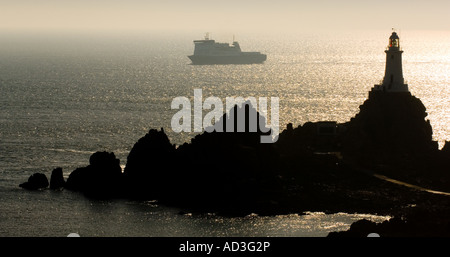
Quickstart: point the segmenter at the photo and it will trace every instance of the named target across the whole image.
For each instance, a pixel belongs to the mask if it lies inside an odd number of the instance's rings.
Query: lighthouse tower
[[[374,90],[380,90],[386,92],[409,92],[408,85],[404,83],[402,68],[402,54],[403,52],[400,48],[400,41],[398,36],[395,30],[389,38],[389,44],[386,51],[386,64],[385,75],[381,85],[375,85]]]

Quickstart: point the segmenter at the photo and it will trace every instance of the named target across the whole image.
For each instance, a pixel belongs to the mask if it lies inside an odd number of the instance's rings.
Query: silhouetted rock
[[[273,144],[261,144],[261,136],[271,135],[270,129],[266,128],[265,117],[261,116],[248,102],[241,106],[235,106],[230,110],[229,115],[225,114],[217,121],[212,132],[205,132],[194,137],[189,144],[184,144],[177,149],[177,155],[182,165],[179,169],[178,175],[181,179],[177,186],[180,194],[176,200],[179,204],[216,211],[223,213],[242,215],[254,212],[262,213],[267,212],[272,212],[279,203],[280,195],[282,190],[279,181],[278,173],[279,169],[279,155]],[[241,132],[237,132],[237,124],[238,116],[245,114],[244,124]],[[256,118],[254,122],[263,124],[264,128],[257,126],[251,130],[250,115]],[[234,122],[234,132],[225,132],[229,122]]]
[[[333,154],[347,164],[373,169],[381,167],[387,167],[391,170],[407,170],[419,176],[433,165],[435,170],[443,170],[439,167],[440,159],[446,159],[439,156],[438,145],[432,138],[432,130],[429,120],[425,119],[427,115],[425,107],[421,101],[407,92],[395,92],[371,91],[368,98],[360,107],[360,112],[348,122],[341,124],[329,121],[319,122],[308,122],[296,128],[289,124],[286,130],[282,131],[276,144],[284,159],[289,162],[301,161],[305,163],[318,158],[317,154]],[[322,167],[321,162],[312,162],[310,166]],[[442,155],[449,150],[442,149]]]
[[[274,203],[273,199],[279,191],[277,172],[277,152],[272,144],[261,144],[261,136],[271,134],[267,127],[264,134],[258,126],[254,132],[250,132],[249,116],[254,115],[256,123],[260,121],[265,124],[265,118],[259,115],[255,109],[246,104],[242,107],[235,106],[230,112],[230,116],[224,114],[215,124],[213,129],[209,128],[203,133],[192,139],[191,143],[182,145],[177,149],[170,142],[163,129],[159,131],[152,129],[134,145],[128,157],[124,173],[126,181],[128,195],[134,198],[156,199],[161,202],[196,209],[245,213],[257,207],[261,209],[270,209]],[[242,132],[237,131],[237,120],[239,111],[246,114]],[[226,126],[228,122],[234,122],[234,132],[226,132]]]
[[[169,190],[174,190],[171,185],[172,181],[178,179],[174,173],[178,161],[174,158],[175,146],[171,144],[162,127],[160,131],[152,129],[134,145],[127,158],[127,164],[124,171],[127,187],[127,193],[134,198],[159,199],[163,195]]]
[[[336,152],[341,150],[340,134],[345,131],[345,127],[341,124],[331,121],[322,121],[318,122],[306,122],[305,124],[301,125],[294,129],[291,123],[287,125],[286,130],[282,131],[276,144],[284,154],[308,154],[316,152]]]
[[[89,169],[86,167],[81,167],[83,168],[78,168],[71,172],[65,184],[65,188],[66,188],[73,191],[79,191],[83,192],[86,190],[89,177]]]
[[[82,192],[91,197],[127,197],[133,199],[157,200],[162,204],[178,206],[190,211],[215,212],[223,215],[274,214],[308,211],[389,213],[412,203],[428,203],[436,199],[425,193],[383,181],[362,170],[361,166],[380,172],[393,172],[401,178],[413,179],[418,177],[423,182],[438,180],[444,186],[449,176],[442,173],[449,166],[450,146],[446,145],[441,151],[437,150],[437,143],[432,140],[432,131],[423,104],[408,93],[385,93],[381,91],[372,93],[362,106],[359,114],[349,122],[342,124],[330,121],[308,122],[296,128],[291,124],[278,136],[278,142],[271,144],[261,144],[261,136],[269,136],[272,131],[266,127],[266,120],[248,102],[242,106],[235,106],[218,120],[213,127],[194,137],[190,142],[177,147],[171,143],[164,130],[152,129],[134,145],[128,156],[125,171],[121,174],[120,163],[113,153],[97,152],[91,156],[89,166],[73,170],[66,183],[65,188]],[[353,225],[352,232],[359,235],[375,227],[369,222],[365,221]],[[439,199],[443,205],[448,204],[448,199]],[[242,126],[238,126],[238,120],[243,121]],[[424,168],[432,168],[427,174]],[[232,133],[226,130],[233,127]]]
[[[365,219],[354,222],[355,223],[351,224],[349,231],[351,231],[354,235],[361,236],[363,237],[368,235],[370,233],[374,233],[379,232],[377,228],[377,224],[371,221]]]
[[[90,197],[101,198],[107,198],[120,196],[122,193],[123,182],[122,181],[122,173],[120,165],[120,160],[115,157],[114,153],[102,152],[97,152],[90,156],[90,164],[86,167],[82,168],[78,168],[71,173],[68,178],[65,187],[68,189],[82,192]]]
[[[48,187],[49,185],[48,179],[47,178],[45,174],[39,173],[35,173],[29,177],[28,181],[21,184],[19,186],[26,189],[33,190],[43,189]]]
[[[346,125],[347,129],[343,139],[343,150],[344,158],[350,161],[356,161],[363,165],[369,164],[373,164],[377,165],[382,164],[414,163],[416,161],[427,161],[429,156],[437,154],[438,148],[437,142],[432,140],[432,129],[429,120],[425,119],[427,115],[425,106],[419,99],[413,96],[408,92],[396,93],[377,91],[371,91],[369,97],[360,107],[360,112]]]
[[[427,117],[426,109],[422,102],[408,92],[395,92],[371,91],[367,100],[360,107],[360,112],[349,122],[345,124],[346,130],[342,135],[342,154],[345,162],[356,167],[362,167],[387,176],[393,178],[424,187],[445,191],[450,191],[450,164],[447,160],[450,155],[445,154],[448,150],[439,151],[437,142],[432,140],[432,128]]]
[[[50,189],[59,189],[64,187],[65,185],[65,181],[63,176],[63,172],[62,168],[57,168],[52,171],[50,181]]]

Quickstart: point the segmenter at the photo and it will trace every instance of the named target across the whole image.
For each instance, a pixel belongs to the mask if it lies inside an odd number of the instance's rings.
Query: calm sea
[[[93,201],[71,191],[53,192],[49,190],[33,192],[23,190],[17,186],[35,172],[42,172],[49,176],[53,168],[62,167],[66,178],[75,168],[87,165],[90,155],[96,151],[114,152],[124,167],[127,155],[137,140],[151,128],[165,128],[172,142],[178,144],[188,142],[193,135],[188,133],[176,134],[170,130],[171,117],[178,111],[170,108],[171,100],[179,95],[193,99],[194,89],[202,88],[204,97],[217,96],[225,101],[225,97],[280,97],[280,125],[282,130],[290,122],[296,126],[308,121],[331,120],[346,122],[358,112],[371,87],[384,77],[385,49],[391,31],[278,34],[243,35],[236,38],[244,51],[261,51],[269,56],[264,64],[248,65],[193,66],[187,56],[193,53],[193,39],[201,39],[203,35],[195,33],[94,34],[22,33],[0,33],[0,236],[65,236],[73,231],[86,236],[325,236],[329,231],[346,230],[353,221],[364,217],[379,221],[387,218],[369,215],[340,213],[332,215],[318,214],[265,217],[254,215],[243,218],[224,218],[213,215],[178,215],[179,210],[160,206],[152,202],[116,201]],[[442,145],[450,136],[450,31],[404,31],[400,34],[403,56],[404,76],[413,94],[421,99],[427,108],[435,139]],[[230,42],[233,35],[212,35],[217,41]]]

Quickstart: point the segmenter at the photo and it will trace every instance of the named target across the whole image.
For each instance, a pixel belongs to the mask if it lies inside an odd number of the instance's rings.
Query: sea
[[[359,112],[359,107],[368,96],[368,91],[383,79],[386,59],[385,51],[391,31],[343,31],[283,33],[250,33],[235,36],[244,51],[259,51],[268,55],[264,64],[242,65],[191,65],[187,56],[194,52],[193,40],[202,39],[204,35],[196,32],[58,32],[0,32],[0,237],[64,237],[71,233],[77,233],[82,236],[107,237],[200,237],[204,236],[247,237],[257,236],[280,237],[325,237],[329,232],[347,230],[352,222],[363,218],[379,222],[391,217],[361,213],[342,213],[328,214],[316,212],[294,213],[289,215],[261,216],[256,213],[243,217],[221,217],[214,213],[196,214],[181,212],[178,208],[164,206],[154,201],[111,200],[103,201],[88,199],[76,192],[47,190],[29,191],[17,186],[35,172],[45,173],[48,178],[54,168],[61,167],[66,178],[74,169],[88,165],[90,155],[97,151],[113,152],[125,168],[128,153],[136,142],[150,130],[164,128],[172,143],[178,145],[188,142],[198,133],[175,133],[171,128],[171,119],[179,109],[171,109],[171,103],[175,97],[187,97],[194,104],[194,89],[202,89],[203,99],[213,96],[225,101],[226,97],[278,97],[280,131],[290,122],[295,127],[309,121],[329,121],[346,122]],[[421,99],[425,106],[433,129],[433,136],[441,148],[450,137],[450,31],[399,31],[400,43],[403,50],[403,74],[412,94]],[[231,43],[232,34],[218,32],[211,35],[216,41]]]

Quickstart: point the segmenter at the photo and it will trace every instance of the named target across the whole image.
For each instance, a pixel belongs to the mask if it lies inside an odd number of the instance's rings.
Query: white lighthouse
[[[374,90],[380,90],[386,92],[409,92],[408,85],[404,83],[402,68],[402,54],[403,52],[400,48],[400,41],[398,36],[396,32],[393,32],[389,39],[389,44],[386,51],[386,64],[385,75],[381,85],[375,85]]]

